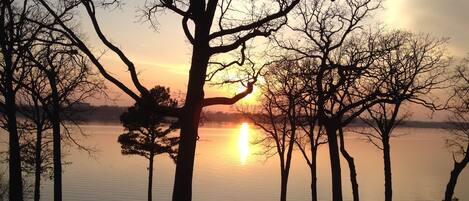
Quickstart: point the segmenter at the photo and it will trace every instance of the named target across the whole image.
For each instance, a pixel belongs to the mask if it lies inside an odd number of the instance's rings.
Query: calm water
[[[193,187],[193,201],[213,201],[217,200],[234,201],[250,200],[266,201],[279,200],[279,167],[277,155],[269,159],[257,154],[261,148],[248,143],[262,133],[246,125],[229,125],[227,126],[207,126],[200,129],[200,138],[197,149]],[[69,148],[66,160],[73,163],[65,167],[63,179],[64,201],[103,201],[146,200],[147,180],[147,161],[141,156],[124,156],[120,154],[120,146],[117,142],[117,137],[122,131],[121,126],[103,125],[89,125],[81,127],[89,136],[79,140],[84,144],[100,150],[91,157],[85,152]],[[392,139],[392,150],[394,201],[411,201],[422,200],[440,201],[452,167],[451,153],[444,146],[443,131],[434,129],[406,129],[396,131],[407,135]],[[356,162],[361,199],[365,201],[383,200],[384,182],[381,152],[370,144],[351,135],[347,140],[347,145]],[[294,155],[288,192],[288,199],[292,201],[310,200],[310,173],[300,153]],[[167,155],[159,155],[155,161],[154,200],[166,201],[170,200],[175,166]],[[318,170],[319,200],[331,200],[329,163],[327,151],[327,146],[322,146],[319,151]],[[455,194],[461,200],[469,200],[469,168],[461,174]],[[345,200],[351,200],[351,193],[347,167],[343,160],[343,184]],[[42,190],[42,200],[52,200],[52,186],[50,181],[45,181]]]

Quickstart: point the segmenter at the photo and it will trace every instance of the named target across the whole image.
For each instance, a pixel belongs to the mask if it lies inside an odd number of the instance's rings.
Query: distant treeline
[[[121,106],[103,105],[99,106],[95,106],[83,103],[76,106],[71,110],[77,114],[73,115],[74,120],[82,122],[91,122],[114,123],[120,123],[120,115],[127,110],[127,107]],[[226,123],[237,123],[247,121],[247,120],[242,114],[238,113],[217,112],[209,111],[203,111],[203,123],[215,122]]]
[[[123,112],[127,110],[128,107],[107,105],[95,106],[88,104],[81,104],[75,107],[74,111],[78,112],[80,114],[78,116],[74,116],[75,120],[83,122],[91,122],[114,123],[120,123],[120,116]],[[202,123],[234,123],[247,122],[250,120],[244,116],[240,113],[227,112],[215,111],[204,111],[202,117],[203,115]],[[424,128],[441,128],[450,127],[451,125],[445,122],[417,121],[406,121],[402,123],[401,127]],[[355,120],[350,126],[364,126],[364,123],[359,120]]]
[[[79,108],[77,108],[80,112],[80,113],[77,120],[84,122],[93,122],[114,123],[119,123],[120,121],[120,115],[127,110],[127,107],[117,106],[104,105],[100,106],[93,106],[88,104],[84,104],[79,106]]]
[[[62,112],[61,117],[62,119],[75,121],[79,123],[82,122],[93,122],[114,123],[120,123],[120,115],[127,109],[126,107],[105,105],[101,106],[93,106],[89,104],[85,103],[79,103],[81,104],[76,104],[66,109]],[[23,111],[38,110],[29,106],[19,106],[18,108]],[[18,117],[21,119],[25,118],[24,113],[18,113]],[[0,110],[0,114],[4,112]],[[45,113],[45,111],[41,111],[41,113]]]
[[[101,105],[103,106],[93,106],[88,104],[84,104],[79,106],[80,115],[78,120],[85,122],[92,122],[115,123],[120,123],[120,115],[127,110],[127,107],[117,106]],[[242,114],[238,113],[217,112],[209,111],[204,111],[202,116],[203,116],[202,124],[203,123],[217,122],[222,123],[237,123],[242,122],[247,120]]]

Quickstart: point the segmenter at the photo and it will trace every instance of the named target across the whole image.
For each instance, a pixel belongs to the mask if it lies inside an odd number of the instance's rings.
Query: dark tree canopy
[[[121,145],[122,149],[122,154],[133,154],[143,156],[149,159],[152,154],[156,155],[163,153],[168,153],[174,160],[177,152],[176,146],[179,140],[179,137],[171,137],[167,135],[176,129],[171,120],[136,102],[134,105],[128,108],[128,110],[121,115],[121,122],[126,130],[127,132],[119,136],[118,141]],[[147,97],[141,97],[146,101],[159,105],[170,107],[177,107],[177,101],[170,96],[170,89],[162,86],[157,86],[148,91],[151,96]],[[144,104],[148,106],[152,104]]]

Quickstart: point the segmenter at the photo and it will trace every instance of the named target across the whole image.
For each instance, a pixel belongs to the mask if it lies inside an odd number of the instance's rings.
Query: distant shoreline
[[[110,106],[106,105],[102,106],[94,106],[87,104],[83,104],[79,106],[79,109],[83,111],[76,119],[80,124],[92,124],[94,123],[99,124],[120,125],[120,115],[127,110],[127,107],[117,106]],[[233,113],[223,112],[205,111],[203,114],[202,123],[201,123],[203,127],[217,124],[221,126],[233,125],[238,124],[250,121],[240,113]],[[398,127],[411,128],[447,128],[451,127],[451,124],[447,122],[429,121],[405,121]],[[360,126],[364,126],[364,123],[358,120],[351,123],[349,126],[353,127]]]

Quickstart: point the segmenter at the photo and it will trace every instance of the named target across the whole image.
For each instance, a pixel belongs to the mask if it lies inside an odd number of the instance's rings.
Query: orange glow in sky
[[[188,41],[181,26],[181,17],[170,12],[159,16],[157,30],[149,28],[149,24],[136,19],[136,8],[143,6],[141,1],[128,1],[122,8],[111,11],[99,8],[99,21],[106,36],[125,52],[128,57],[136,66],[140,80],[146,87],[151,88],[157,85],[169,86],[172,92],[184,94],[187,88],[188,75],[191,59],[192,46]],[[469,42],[469,37],[465,34],[469,32],[469,26],[461,26],[467,24],[469,1],[465,1],[417,0],[412,1],[398,0],[389,0],[384,2],[382,10],[376,12],[376,16],[366,20],[371,25],[382,25],[390,29],[402,29],[415,32],[429,33],[437,37],[441,36],[451,38],[449,49],[454,56],[465,56]],[[80,26],[87,38],[87,44],[93,47],[95,52],[106,52],[102,57],[102,61],[109,73],[115,76],[125,84],[133,89],[130,77],[125,66],[115,54],[105,48],[97,37],[90,22],[82,19]],[[89,101],[97,105],[116,105],[127,106],[135,103],[132,99],[113,85],[108,83],[111,101],[100,99]],[[231,97],[238,90],[238,86],[231,90],[224,87],[211,86],[207,83],[204,89],[206,97],[223,96]],[[260,95],[256,95],[256,89],[253,94],[247,96],[244,100],[239,101],[243,104],[254,104],[258,102]],[[208,109],[228,112],[232,112],[229,106],[215,106]],[[419,119],[428,119],[428,115],[413,109],[416,114],[412,117]],[[216,57],[222,61],[230,60],[232,56],[222,55]],[[256,60],[255,62],[261,65],[262,61]],[[261,42],[256,42],[257,48]]]

